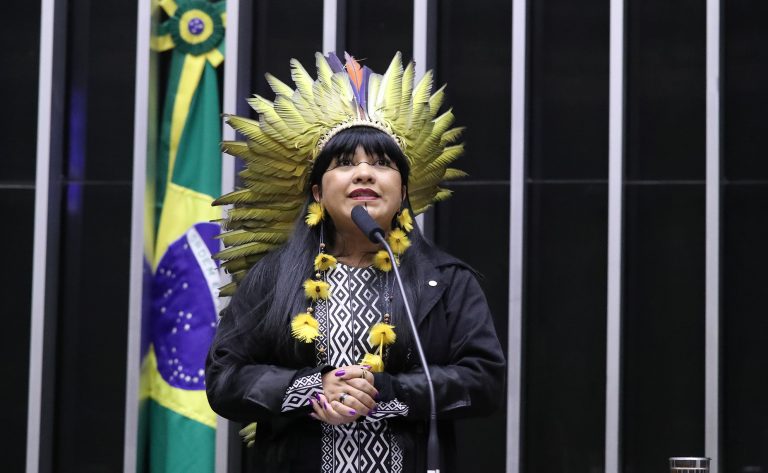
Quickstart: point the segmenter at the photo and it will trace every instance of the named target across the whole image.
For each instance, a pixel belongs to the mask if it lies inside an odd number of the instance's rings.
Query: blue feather
[[[342,63],[336,54],[332,52],[327,54],[326,58],[331,69],[335,73],[342,72],[344,71],[344,67]]]

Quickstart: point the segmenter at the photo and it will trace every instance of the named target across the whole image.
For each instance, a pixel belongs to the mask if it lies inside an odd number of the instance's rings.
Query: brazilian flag
[[[224,1],[214,3],[203,0],[160,0],[157,4],[169,18],[159,24],[151,44],[156,51],[170,51],[167,91],[160,124],[155,192],[156,236],[151,267],[151,305],[144,325],[147,333],[142,362],[142,415],[139,434],[145,437],[141,443],[146,450],[140,451],[139,470],[154,473],[213,473],[214,467],[216,417],[206,399],[204,369],[205,358],[216,329],[218,306],[219,270],[211,255],[219,251],[219,225],[210,222],[221,217],[220,210],[211,207],[212,200],[221,194],[221,170],[219,144],[221,136],[219,88],[216,69],[223,61],[225,14]]]

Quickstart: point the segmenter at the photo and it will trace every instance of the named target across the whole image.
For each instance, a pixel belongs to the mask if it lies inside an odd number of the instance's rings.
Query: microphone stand
[[[358,205],[352,209],[351,218],[356,225],[372,242],[382,244],[388,253],[398,283],[421,364],[426,377],[430,404],[430,411],[429,430],[427,446],[427,473],[439,473],[439,444],[437,430],[436,404],[433,383],[414,319],[408,301],[394,255],[390,246],[384,238],[384,232],[368,213],[364,206]]]
[[[436,403],[432,379],[428,367],[427,362],[419,337],[415,323],[405,292],[404,288],[394,256],[390,246],[386,241],[383,235],[383,231],[379,228],[373,235],[384,247],[389,255],[403,300],[411,330],[413,335],[420,361],[425,373],[429,395],[430,408],[429,431],[427,445],[427,473],[440,473],[439,464],[439,443],[437,429]]]

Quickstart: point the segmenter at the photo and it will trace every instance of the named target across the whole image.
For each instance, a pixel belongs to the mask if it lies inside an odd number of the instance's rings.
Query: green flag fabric
[[[157,4],[168,16],[152,39],[153,49],[171,53],[166,96],[161,118],[155,193],[156,236],[151,267],[151,305],[144,323],[148,341],[142,353],[142,408],[139,431],[145,436],[145,452],[140,452],[139,471],[154,473],[210,473],[214,471],[216,417],[209,406],[205,393],[204,362],[215,331],[219,307],[218,289],[220,285],[218,265],[210,256],[219,251],[219,225],[210,222],[221,217],[220,211],[211,207],[212,200],[221,194],[221,170],[219,145],[221,137],[219,88],[216,69],[224,61],[223,42],[226,17],[224,1],[214,3],[203,0],[160,0]]]

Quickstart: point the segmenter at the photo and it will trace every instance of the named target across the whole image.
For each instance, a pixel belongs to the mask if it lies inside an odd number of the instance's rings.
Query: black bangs
[[[310,178],[310,185],[319,184],[323,174],[327,169],[334,158],[341,156],[352,156],[360,145],[369,156],[387,156],[397,165],[404,186],[408,186],[409,166],[407,159],[400,148],[392,137],[386,133],[375,128],[364,126],[357,126],[338,133],[328,142],[314,162]]]

